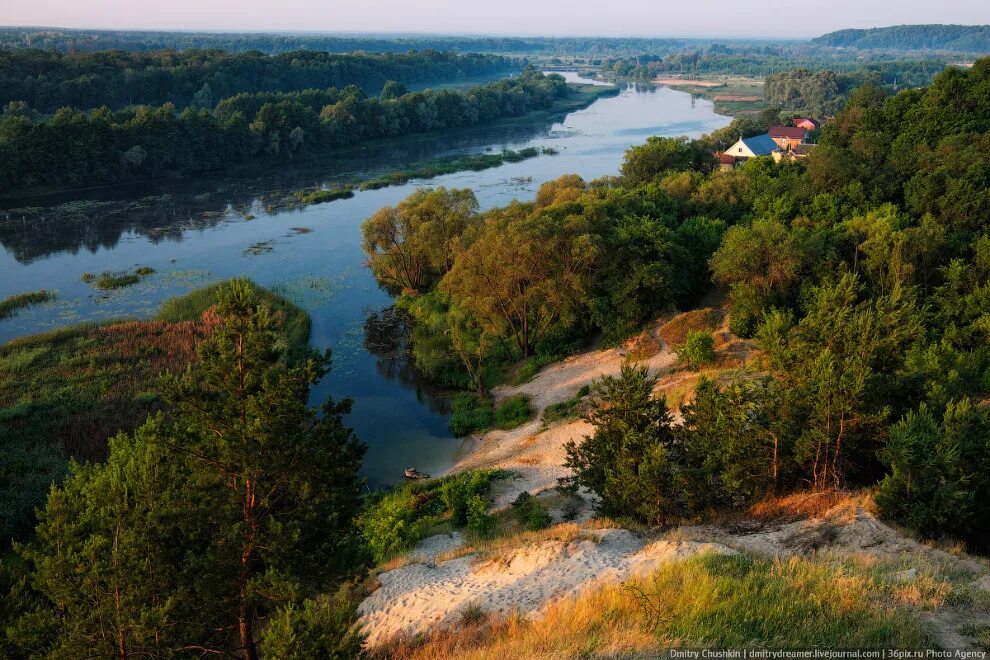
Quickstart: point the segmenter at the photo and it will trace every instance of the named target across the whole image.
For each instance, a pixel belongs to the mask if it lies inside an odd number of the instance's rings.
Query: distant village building
[[[768,135],[759,135],[747,138],[741,138],[724,153],[738,159],[746,160],[745,159],[770,155],[779,147],[775,141]]]
[[[813,131],[821,127],[817,120],[810,118],[795,118],[792,122],[795,127],[806,129],[808,131]]]
[[[784,151],[788,151],[798,145],[806,142],[808,130],[804,128],[796,126],[789,127],[785,126],[773,126],[768,129],[768,136]]]
[[[807,143],[807,136],[810,129],[805,126],[774,126],[769,128],[767,134],[746,138],[742,138],[725,151],[717,155],[721,170],[729,170],[750,158],[770,156],[777,162],[806,158],[816,145]],[[800,118],[794,121],[817,127],[819,123],[812,119]]]

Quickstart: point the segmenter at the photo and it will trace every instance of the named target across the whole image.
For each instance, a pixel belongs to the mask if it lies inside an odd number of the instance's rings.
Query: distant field
[[[715,111],[721,114],[738,116],[757,113],[765,107],[763,92],[764,79],[741,76],[712,75],[693,78],[664,77],[653,79],[654,83],[691,93],[713,101]]]

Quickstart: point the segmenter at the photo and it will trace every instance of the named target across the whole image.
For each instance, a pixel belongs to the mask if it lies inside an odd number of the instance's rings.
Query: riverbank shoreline
[[[335,150],[294,159],[290,162],[282,161],[259,162],[236,164],[225,168],[184,175],[147,178],[95,185],[30,191],[19,191],[13,194],[0,193],[0,205],[7,209],[15,209],[21,206],[46,206],[45,201],[60,197],[91,193],[111,193],[116,190],[124,191],[129,188],[160,184],[172,185],[205,177],[234,176],[247,176],[280,167],[296,167],[316,164],[323,160],[360,156],[364,152],[386,148],[397,149],[423,143],[435,142],[439,136],[449,137],[452,132],[439,130],[396,137],[364,141]],[[467,137],[480,132],[552,121],[588,107],[599,99],[617,95],[621,92],[621,88],[614,85],[610,86],[568,83],[570,94],[565,98],[555,102],[551,108],[533,111],[517,117],[502,118],[496,121],[455,131],[457,136]],[[373,179],[375,172],[366,178]]]

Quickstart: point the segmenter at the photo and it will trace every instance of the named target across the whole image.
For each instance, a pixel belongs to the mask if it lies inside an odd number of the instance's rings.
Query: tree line
[[[846,97],[855,89],[867,84],[894,90],[927,85],[938,71],[944,68],[944,63],[928,60],[916,62],[895,62],[871,64],[845,71],[837,71],[825,69],[815,71],[805,68],[800,68],[774,73],[765,78],[764,97],[768,103],[786,110],[805,112],[814,117],[829,117],[837,113],[845,104]]]
[[[990,52],[990,25],[961,25],[928,24],[924,25],[905,25],[866,29],[846,29],[827,33],[812,40],[813,43],[836,47],[863,49],[893,49],[897,50],[924,49],[985,53]]]
[[[728,289],[732,331],[759,346],[759,361],[729,383],[702,382],[678,426],[663,402],[652,397],[654,381],[635,367],[598,385],[594,435],[569,447],[567,488],[586,487],[601,495],[604,510],[656,524],[799,489],[876,485],[882,513],[928,537],[948,535],[988,548],[990,491],[981,475],[990,467],[990,418],[982,401],[990,387],[990,232],[985,211],[990,200],[990,58],[969,69],[946,69],[927,87],[893,94],[869,84],[852,92],[841,112],[823,128],[819,146],[805,162],[775,164],[771,159],[753,159],[732,171],[717,171],[706,141],[655,138],[628,151],[620,176],[587,183],[572,174],[544,185],[534,200],[480,213],[470,191],[425,191],[373,215],[363,227],[370,268],[384,286],[404,294],[398,301],[419,323],[412,333],[412,355],[423,373],[444,384],[474,389],[481,398],[521,359],[543,364],[598,335],[613,342],[629,336],[666,309],[686,309],[715,283]]]
[[[38,118],[23,106],[8,106],[0,123],[0,188],[4,193],[102,184],[138,179],[206,172],[249,162],[284,161],[307,156],[367,140],[473,126],[550,107],[569,92],[561,76],[546,76],[531,67],[518,76],[462,90],[408,92],[402,84],[391,80],[377,97],[368,97],[356,86],[279,93],[275,92],[241,93],[224,100],[211,109],[188,107],[180,113],[173,105],[141,106],[114,111],[104,107],[90,111],[62,108],[50,118]]]
[[[190,106],[211,109],[217,102],[238,93],[279,92],[356,85],[369,94],[377,94],[389,79],[405,84],[445,82],[519,69],[523,62],[497,55],[461,54],[431,50],[379,54],[296,51],[270,56],[255,50],[239,53],[215,49],[168,50],[134,53],[117,50],[61,53],[55,50],[23,49],[0,49],[0,106],[19,101],[38,112],[48,114],[66,106],[81,109],[105,107],[116,109],[133,105],[159,105],[170,103],[180,109]]]
[[[227,33],[76,29],[7,27],[0,29],[0,47],[53,49],[63,52],[77,51],[122,50],[133,52],[163,50],[218,49],[241,52],[255,50],[270,54],[302,50],[347,53],[355,51],[390,53],[405,53],[410,50],[427,50],[485,53],[564,55],[631,55],[641,53],[671,52],[686,47],[696,47],[711,43],[710,39],[678,38],[464,36],[427,35],[419,36],[374,36],[283,33]]]

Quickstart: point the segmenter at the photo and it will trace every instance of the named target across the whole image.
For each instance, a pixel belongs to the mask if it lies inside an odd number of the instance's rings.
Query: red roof
[[[734,164],[736,160],[734,156],[727,154],[719,154],[719,160],[721,164]]]
[[[807,137],[807,130],[803,128],[798,127],[773,126],[768,129],[768,133],[771,138],[781,138],[803,140]]]
[[[815,128],[819,127],[820,125],[818,121],[812,118],[793,118],[793,124],[799,127],[803,124],[807,124]]]

